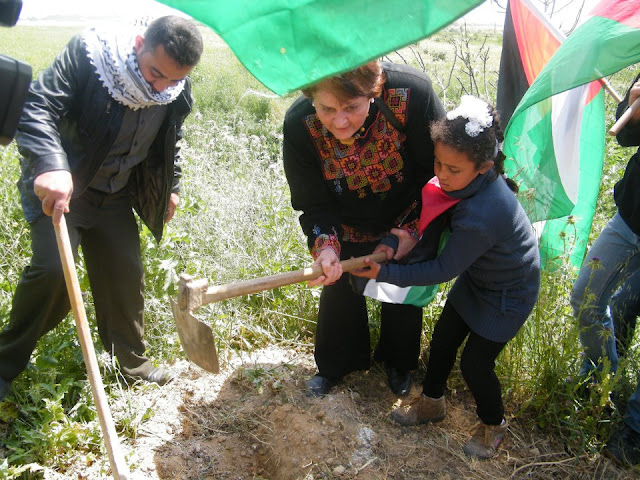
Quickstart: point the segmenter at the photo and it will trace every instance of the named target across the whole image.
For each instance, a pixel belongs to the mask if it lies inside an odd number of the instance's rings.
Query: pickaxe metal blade
[[[218,357],[212,330],[208,325],[194,317],[188,309],[181,309],[178,303],[171,301],[172,307],[180,341],[183,349],[189,360],[204,369],[212,373],[219,373],[219,366]]]
[[[208,325],[192,316],[193,311],[202,306],[217,301],[258,292],[317,278],[322,274],[322,267],[317,266],[231,284],[208,287],[208,280],[201,279],[195,280],[190,276],[183,273],[180,277],[177,302],[172,302],[172,306],[182,347],[189,359],[202,368],[213,373],[219,373],[218,359],[212,331]],[[381,263],[386,261],[386,253],[380,252],[371,255],[340,261],[344,272],[366,267],[365,259],[369,258],[376,262]]]

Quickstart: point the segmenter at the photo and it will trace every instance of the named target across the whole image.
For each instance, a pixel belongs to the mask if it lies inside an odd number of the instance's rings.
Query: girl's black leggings
[[[423,394],[433,398],[439,398],[444,394],[447,380],[455,362],[458,350],[466,337],[467,340],[461,356],[460,366],[463,377],[470,389],[476,402],[477,414],[485,424],[498,425],[502,422],[504,415],[504,409],[501,396],[501,385],[495,373],[495,360],[506,344],[492,341],[480,336],[469,329],[467,325],[451,304],[447,301],[440,317],[435,327],[430,346],[427,371],[423,384]]]

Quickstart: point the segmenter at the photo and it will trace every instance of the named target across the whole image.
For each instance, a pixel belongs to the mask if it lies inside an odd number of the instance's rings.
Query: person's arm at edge
[[[59,131],[60,120],[70,109],[88,63],[83,41],[80,35],[75,35],[49,67],[42,72],[30,87],[18,128],[16,139],[19,151],[24,159],[28,173],[34,178],[34,192],[42,202],[44,214],[53,215],[54,222],[58,222],[63,212],[68,212],[73,186],[67,156],[62,146]]]
[[[640,145],[640,108],[635,113],[635,114],[625,125],[616,136],[618,142],[622,147],[636,146]],[[616,119],[618,119],[637,98],[640,98],[640,75],[635,78],[633,83],[628,90],[622,102],[618,105],[616,113]]]

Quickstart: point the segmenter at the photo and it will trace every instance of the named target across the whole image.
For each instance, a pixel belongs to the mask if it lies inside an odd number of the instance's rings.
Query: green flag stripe
[[[434,299],[440,285],[434,285],[432,286],[422,286],[412,287],[409,291],[402,304],[409,304],[422,307],[427,305]]]
[[[640,30],[603,17],[593,17],[576,30],[562,45],[556,52],[538,76],[517,107],[512,119],[532,105],[550,96],[614,73],[627,66],[640,61]],[[511,122],[506,129],[511,128]]]
[[[580,142],[580,153],[579,186],[578,195],[575,207],[560,214],[558,209],[554,210],[557,214],[546,217],[551,219],[546,222],[540,239],[541,258],[543,265],[555,264],[559,259],[567,257],[572,265],[579,267],[584,256],[598,197],[604,153],[604,91],[602,90],[586,105],[582,119]]]
[[[551,99],[546,99],[531,107],[525,114],[516,116],[511,124],[510,136],[505,139],[504,152],[507,158],[505,162],[505,170],[509,176],[519,183],[521,192],[519,198],[531,221],[535,222],[566,215],[573,209],[574,205],[565,193],[559,178],[552,139],[551,108]]]

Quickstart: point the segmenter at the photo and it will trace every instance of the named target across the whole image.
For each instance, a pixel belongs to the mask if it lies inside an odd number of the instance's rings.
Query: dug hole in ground
[[[146,416],[133,439],[123,440],[123,447],[134,479],[252,480],[379,479],[409,480],[422,479],[462,479],[526,478],[530,479],[575,478],[636,479],[637,471],[620,469],[601,455],[570,456],[559,441],[548,435],[524,429],[508,410],[510,430],[494,459],[483,461],[465,457],[462,448],[477,420],[473,398],[466,388],[447,392],[447,417],[441,423],[402,428],[390,419],[389,414],[401,401],[387,388],[385,372],[378,364],[369,371],[351,373],[324,398],[306,398],[305,381],[316,372],[312,354],[274,346],[237,357],[224,365],[220,374],[211,374],[186,361],[179,361],[171,367],[177,375],[174,381],[163,387],[141,385],[124,392],[111,406],[115,419],[133,407]],[[103,478],[108,465],[73,465],[64,478],[92,479]],[[416,371],[412,395],[418,395],[422,372]],[[50,471],[45,478],[63,478]]]

